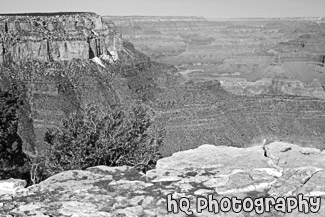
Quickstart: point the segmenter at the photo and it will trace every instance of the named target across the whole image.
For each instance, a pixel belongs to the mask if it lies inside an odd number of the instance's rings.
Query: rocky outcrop
[[[27,61],[33,59],[44,61],[57,61],[77,59],[82,59],[86,60],[103,55],[107,58],[111,58],[113,60],[117,60],[117,54],[122,48],[122,42],[120,34],[113,27],[102,24],[101,17],[93,13],[54,13],[50,14],[13,14],[0,16],[0,30],[1,34],[0,41],[2,48],[0,61],[5,63],[13,61],[17,63],[23,61]]]
[[[176,153],[172,156],[159,160],[156,169],[143,174],[130,167],[113,167],[100,166],[89,168],[84,171],[78,170],[68,171],[55,175],[36,185],[26,188],[17,188],[13,194],[0,194],[0,216],[42,216],[46,217],[51,216],[95,217],[100,216],[114,217],[121,216],[146,216],[150,217],[171,216],[186,216],[192,212],[194,216],[283,216],[305,216],[306,211],[313,216],[324,216],[325,212],[324,205],[312,207],[307,205],[299,212],[298,205],[288,212],[288,206],[282,208],[271,206],[260,215],[258,207],[247,212],[242,211],[238,213],[231,211],[214,213],[215,207],[209,211],[207,207],[200,212],[196,209],[205,205],[197,202],[199,198],[210,197],[220,202],[226,197],[244,200],[249,197],[253,200],[287,198],[301,198],[306,200],[313,199],[324,203],[325,186],[323,181],[325,177],[325,163],[324,152],[313,148],[304,148],[293,144],[277,142],[266,143],[246,148],[242,148],[208,145],[204,145],[194,149]],[[168,204],[176,203],[181,198],[188,203],[189,207],[175,213],[167,211]],[[8,183],[7,188],[16,186]]]

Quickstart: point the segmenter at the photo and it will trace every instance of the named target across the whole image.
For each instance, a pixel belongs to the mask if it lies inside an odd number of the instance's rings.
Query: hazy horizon
[[[163,0],[165,1],[157,0],[95,0],[91,1],[81,0],[58,0],[54,1],[38,0],[19,1],[15,0],[8,1],[0,0],[1,4],[0,13],[27,13],[38,12],[42,13],[59,12],[94,12],[103,16],[193,16],[209,18],[263,18],[318,17],[325,17],[325,0]]]

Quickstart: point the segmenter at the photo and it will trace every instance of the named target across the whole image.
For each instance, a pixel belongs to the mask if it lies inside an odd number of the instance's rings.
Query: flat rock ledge
[[[195,149],[179,152],[158,161],[157,168],[144,174],[131,167],[116,167],[98,166],[90,168],[84,171],[78,170],[62,172],[49,178],[41,183],[24,189],[24,182],[17,180],[6,180],[0,181],[0,216],[9,217],[15,216],[24,217],[28,216],[45,217],[63,216],[68,217],[130,217],[187,216],[184,212],[173,213],[167,211],[167,195],[171,194],[173,199],[189,198],[190,208],[193,212],[193,216],[234,216],[238,217],[261,216],[325,216],[325,205],[322,205],[317,213],[303,214],[296,209],[289,213],[283,213],[273,209],[260,215],[254,211],[236,213],[232,211],[215,214],[206,210],[200,213],[196,211],[196,201],[198,197],[206,196],[211,193],[215,199],[220,201],[224,197],[250,198],[271,197],[276,198],[294,196],[301,194],[306,198],[319,197],[324,203],[325,191],[325,152],[314,148],[308,148],[281,142],[274,142],[269,144],[243,148],[208,145],[203,145]]]

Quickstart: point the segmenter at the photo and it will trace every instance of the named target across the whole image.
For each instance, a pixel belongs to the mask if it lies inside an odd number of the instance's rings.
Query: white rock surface
[[[224,197],[230,197],[235,196],[239,198],[272,196],[276,198],[280,196],[294,196],[301,193],[306,197],[321,196],[323,201],[325,193],[325,175],[324,152],[317,149],[300,147],[296,145],[279,142],[275,142],[267,145],[244,148],[204,145],[196,149],[176,153],[172,156],[159,160],[156,169],[149,171],[146,175],[130,167],[113,167],[100,166],[89,168],[85,171],[77,170],[63,172],[55,175],[37,185],[30,187],[21,193],[17,192],[0,196],[0,216],[52,216],[95,217],[99,216],[108,217],[126,216],[163,217],[187,216],[182,211],[176,214],[167,212],[166,208],[167,202],[167,195],[171,194],[174,199],[188,198],[195,216],[207,217],[212,216],[237,217],[260,216],[254,212],[247,213],[243,212],[239,213],[229,212],[217,215],[206,210],[201,213],[195,211],[197,197],[213,194],[214,198],[220,200]],[[264,216],[306,216],[295,211],[291,213],[281,213],[273,211]],[[4,185],[11,189],[20,186],[20,182],[12,181]],[[325,216],[325,206],[321,206],[319,212],[310,216]]]
[[[5,180],[0,180],[0,195],[7,194],[12,194],[16,192],[18,190],[25,187],[27,184],[28,183],[24,180],[16,179],[11,179],[13,178]]]

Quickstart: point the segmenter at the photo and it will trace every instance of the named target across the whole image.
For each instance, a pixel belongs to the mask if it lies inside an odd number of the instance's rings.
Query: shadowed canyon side
[[[68,116],[72,112],[88,104],[100,103],[105,109],[109,106],[122,105],[126,106],[149,95],[146,90],[155,87],[155,80],[160,80],[159,85],[163,86],[170,82],[175,82],[174,71],[173,67],[151,62],[150,58],[135,50],[131,43],[123,42],[120,34],[113,25],[107,25],[101,21],[101,17],[93,13],[76,13],[60,13],[6,14],[0,15],[1,71],[0,88],[6,90],[14,83],[19,83],[19,88],[24,96],[24,108],[21,108],[19,133],[24,141],[24,149],[31,154],[35,152],[35,146],[40,149],[44,148],[44,134],[48,128],[59,126],[63,118]],[[144,90],[142,95],[138,91]]]
[[[24,142],[24,151],[34,152],[35,144],[39,149],[43,146],[44,135],[47,128],[58,126],[63,118],[83,104],[90,103],[97,100],[106,103],[118,103],[115,92],[109,84],[102,85],[106,82],[101,79],[101,73],[106,73],[89,59],[95,60],[100,56],[109,61],[117,61],[117,53],[122,50],[122,41],[119,34],[112,28],[102,25],[101,18],[93,13],[59,13],[57,14],[13,14],[0,16],[1,41],[2,49],[1,55],[2,69],[2,87],[11,78],[21,83],[26,94],[25,104],[29,104],[29,108],[22,113],[28,121],[21,123],[20,134]],[[92,97],[101,95],[106,97]]]
[[[276,94],[307,96],[325,99],[324,85],[325,87],[325,71],[324,64],[325,20],[316,18],[279,18],[225,19],[206,19],[198,17],[131,17],[106,17],[106,19],[113,20],[118,28],[123,34],[123,38],[134,43],[136,48],[144,52],[159,62],[168,62],[178,67],[180,72],[189,80],[219,80],[225,89],[237,95]]]

